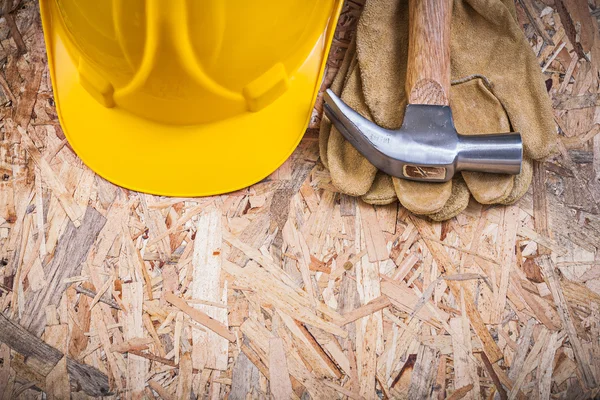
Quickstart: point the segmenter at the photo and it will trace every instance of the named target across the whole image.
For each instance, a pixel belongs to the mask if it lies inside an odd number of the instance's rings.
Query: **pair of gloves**
[[[367,203],[379,205],[390,204],[398,199],[403,206],[415,214],[426,215],[433,220],[442,221],[453,217],[466,208],[471,194],[480,204],[511,204],[525,194],[532,180],[532,160],[544,159],[553,149],[556,139],[556,129],[551,105],[538,63],[518,24],[513,0],[454,0],[451,33],[451,78],[450,103],[457,131],[462,134],[475,134],[521,132],[524,152],[522,171],[519,175],[505,175],[463,171],[446,183],[415,182],[396,178],[379,171],[354,148],[324,116],[320,132],[320,153],[322,161],[331,174],[333,184],[343,193],[360,197]],[[368,0],[358,23],[356,38],[348,50],[343,63],[331,87],[347,104],[365,117],[385,128],[396,129],[401,126],[408,97],[405,91],[409,23],[407,0]]]

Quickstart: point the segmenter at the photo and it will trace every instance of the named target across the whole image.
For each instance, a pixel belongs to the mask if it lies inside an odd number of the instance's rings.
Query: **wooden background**
[[[483,207],[473,202],[464,213],[442,225],[414,217],[397,205],[374,207],[336,193],[318,157],[318,106],[304,141],[290,159],[265,181],[229,195],[191,199],[154,197],[119,188],[94,175],[72,152],[57,121],[36,1],[5,1],[0,31],[0,247],[0,399],[28,398],[85,398],[111,394],[112,398],[325,398],[472,398],[586,399],[598,396],[600,380],[600,162],[599,93],[600,40],[596,16],[600,14],[600,0],[574,0],[517,0],[519,19],[544,71],[561,135],[557,155],[536,165],[533,187],[517,204],[507,207]],[[361,6],[359,1],[346,2],[325,79],[330,83],[349,43]]]

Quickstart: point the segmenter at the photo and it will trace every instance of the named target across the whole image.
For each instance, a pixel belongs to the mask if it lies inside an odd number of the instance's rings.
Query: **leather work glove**
[[[323,118],[320,135],[320,152],[323,163],[329,169],[333,183],[341,192],[362,198],[365,202],[373,204],[389,204],[398,198],[403,206],[415,214],[428,215],[431,219],[440,221],[452,218],[467,207],[470,194],[481,204],[511,204],[526,193],[532,178],[532,160],[544,159],[551,152],[556,140],[556,132],[551,105],[537,61],[518,24],[512,0],[454,0],[451,33],[451,79],[450,102],[457,131],[462,134],[502,133],[516,131],[522,134],[524,154],[522,173],[516,176],[463,171],[446,183],[415,182],[391,177],[378,170],[347,141],[327,119]],[[368,0],[358,23],[356,41],[350,47],[331,89],[348,104],[365,117],[385,128],[396,129],[401,126],[407,99],[405,84],[408,47],[408,0]]]

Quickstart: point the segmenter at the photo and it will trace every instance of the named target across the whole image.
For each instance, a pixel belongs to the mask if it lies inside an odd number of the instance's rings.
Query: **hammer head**
[[[522,141],[519,133],[474,135],[460,135],[455,128],[450,107],[446,106],[413,104],[407,105],[402,126],[397,130],[390,130],[382,128],[365,118],[344,103],[341,99],[328,89],[324,96],[325,101],[324,110],[326,115],[345,138],[366,158],[376,167],[389,175],[409,180],[435,182],[444,182],[450,180],[456,172],[462,170],[506,174],[517,174],[521,172],[522,154]]]

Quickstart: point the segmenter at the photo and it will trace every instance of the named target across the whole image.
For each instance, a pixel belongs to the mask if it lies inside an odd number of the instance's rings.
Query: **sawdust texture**
[[[517,17],[544,71],[560,134],[556,153],[543,162],[534,163],[533,187],[517,204],[508,207],[471,204],[464,213],[442,224],[414,217],[397,204],[373,206],[335,192],[330,177],[318,160],[319,101],[310,130],[295,153],[281,168],[259,184],[231,194],[206,198],[165,198],[128,191],[104,181],[83,165],[68,145],[57,121],[36,1],[14,2],[2,9],[11,17],[0,19],[0,257],[0,399],[85,398],[263,398],[328,399],[419,398],[582,399],[598,397],[600,380],[600,119],[598,2],[592,11],[584,0],[517,0]],[[362,3],[349,0],[344,8],[323,86],[330,85],[351,40]]]

